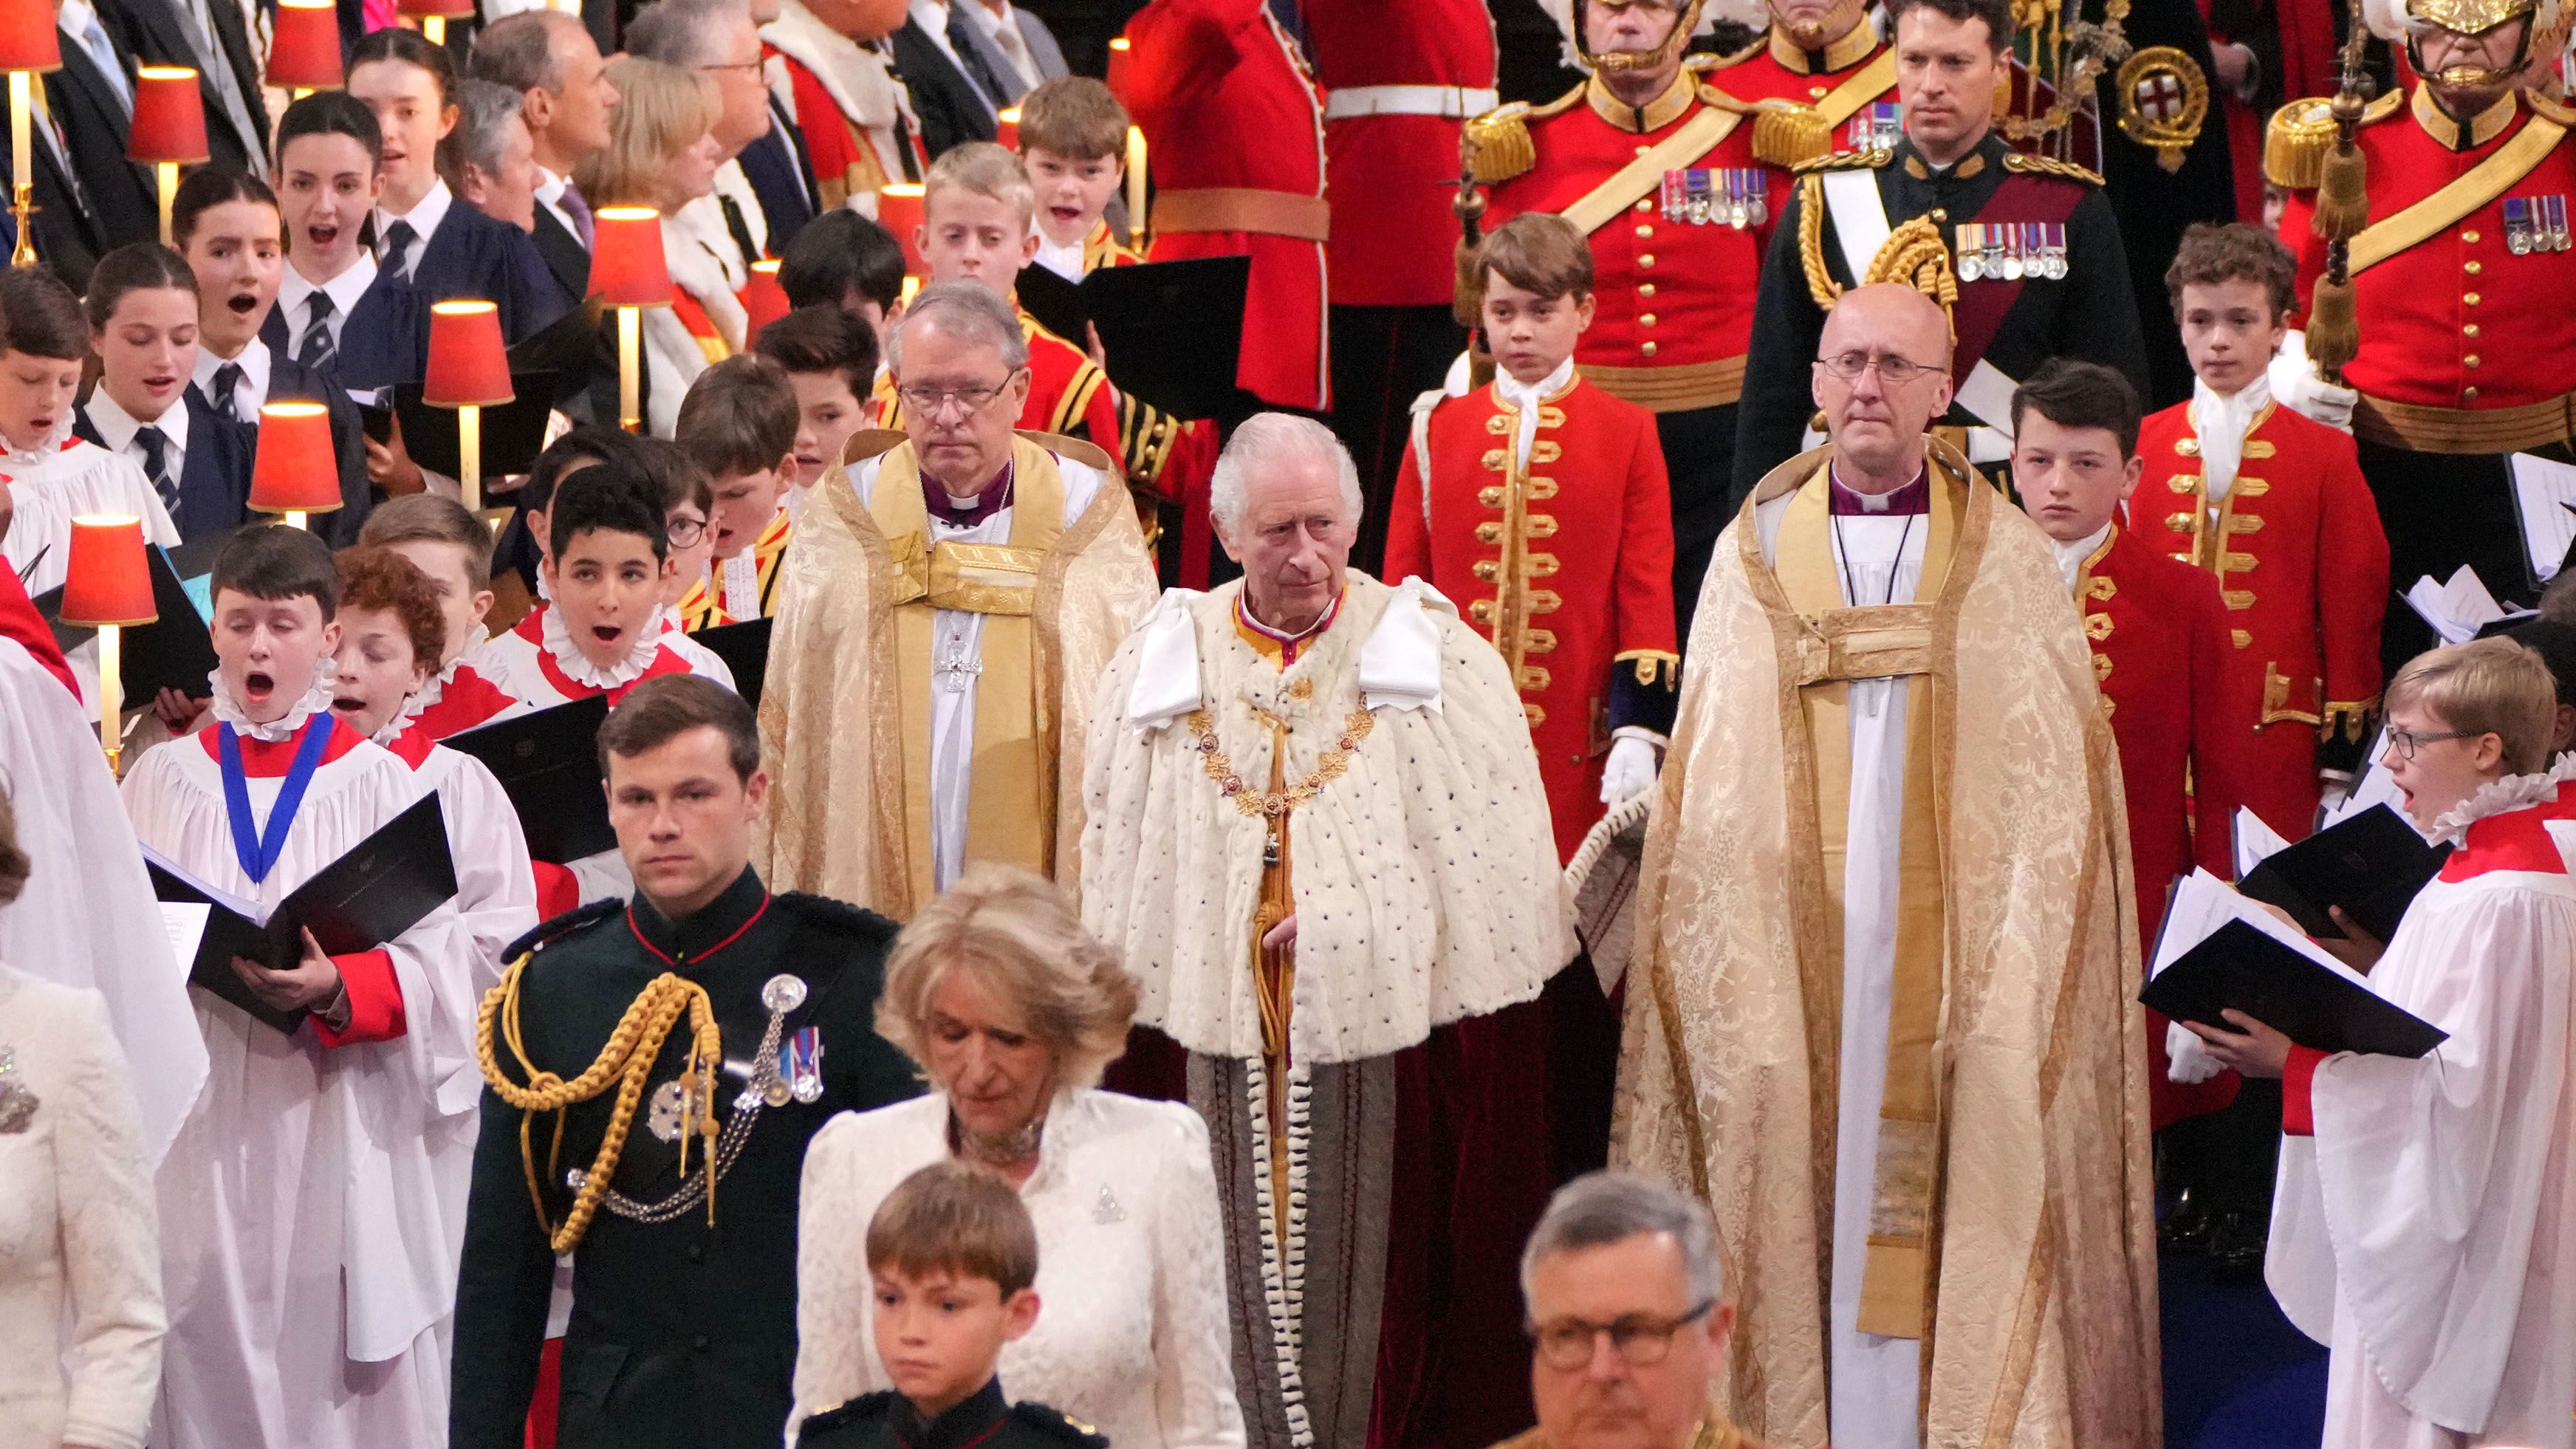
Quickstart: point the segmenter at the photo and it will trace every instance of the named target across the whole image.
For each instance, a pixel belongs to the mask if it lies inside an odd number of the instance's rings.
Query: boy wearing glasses
[[[1556,214],[1532,212],[1512,218],[1483,238],[1476,260],[1481,320],[1497,371],[1490,386],[1416,413],[1387,525],[1386,578],[1422,577],[1456,601],[1512,667],[1538,753],[1561,859],[1571,857],[1602,810],[1650,789],[1673,717],[1678,668],[1671,584],[1672,532],[1665,463],[1652,412],[1600,390],[1575,372],[1575,346],[1594,316],[1592,255],[1580,231]]]

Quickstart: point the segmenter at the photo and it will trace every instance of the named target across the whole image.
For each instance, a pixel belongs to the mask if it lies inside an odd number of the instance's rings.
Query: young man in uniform
[[[535,1387],[557,1254],[570,1254],[574,1279],[557,1442],[561,1449],[776,1449],[790,1405],[796,1306],[796,1197],[807,1143],[834,1113],[883,1106],[918,1090],[906,1061],[874,1034],[872,1020],[893,924],[867,912],[803,894],[772,895],[749,864],[751,832],[769,797],[750,708],[713,682],[682,675],[639,684],[602,725],[599,748],[619,849],[636,884],[632,903],[596,902],[517,943],[480,1044],[486,1084],[458,1292],[450,1444],[456,1449],[518,1449]]]

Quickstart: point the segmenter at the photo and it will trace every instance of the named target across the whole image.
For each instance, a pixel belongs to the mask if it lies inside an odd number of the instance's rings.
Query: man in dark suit
[[[609,144],[609,116],[618,96],[605,77],[605,63],[589,31],[570,14],[549,9],[520,13],[493,23],[482,33],[473,55],[472,74],[519,92],[538,170],[533,244],[567,297],[579,299],[588,295],[591,212],[569,178],[577,165]]]
[[[768,250],[772,256],[783,256],[787,242],[818,213],[820,201],[810,156],[802,134],[772,91],[766,100],[771,127],[764,135],[750,143],[736,158],[758,202],[765,221]],[[749,11],[756,25],[766,25],[779,18],[780,0],[752,0]]]
[[[83,0],[68,0],[57,12],[61,69],[42,76],[44,112],[37,116],[35,243],[42,258],[75,290],[85,290],[89,270],[98,257],[118,245],[158,238],[157,194],[148,171],[127,159],[134,59]]]
[[[997,140],[997,107],[914,17],[892,36],[895,67],[910,95],[926,149],[933,159],[958,143]]]
[[[122,48],[143,64],[191,67],[199,72],[206,118],[211,163],[255,172],[266,171],[269,123],[261,93],[262,77],[250,46],[237,0],[99,0],[99,16]]]

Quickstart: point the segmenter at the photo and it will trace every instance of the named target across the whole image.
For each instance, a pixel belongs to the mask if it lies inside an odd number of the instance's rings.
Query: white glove
[[[1631,735],[1614,739],[1605,762],[1599,800],[1606,806],[1615,805],[1649,790],[1655,783],[1658,767],[1657,748],[1649,741]]]
[[[2176,1084],[2191,1085],[2208,1081],[2224,1070],[2222,1064],[2209,1053],[2199,1037],[2180,1022],[2168,1022],[2166,1044],[2169,1060],[2168,1079]]]
[[[2269,389],[2276,402],[2319,423],[2349,433],[2351,414],[2359,396],[2355,390],[2326,382],[2318,376],[2305,351],[2303,332],[2294,330],[2287,333],[2281,349],[2266,369]]]

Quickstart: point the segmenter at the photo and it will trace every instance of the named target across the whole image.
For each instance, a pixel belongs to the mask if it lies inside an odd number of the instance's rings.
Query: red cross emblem
[[[2174,123],[2180,120],[2185,109],[2183,86],[2172,72],[2159,71],[2140,78],[2133,89],[2133,96],[2138,110],[2142,116],[2159,123]]]

